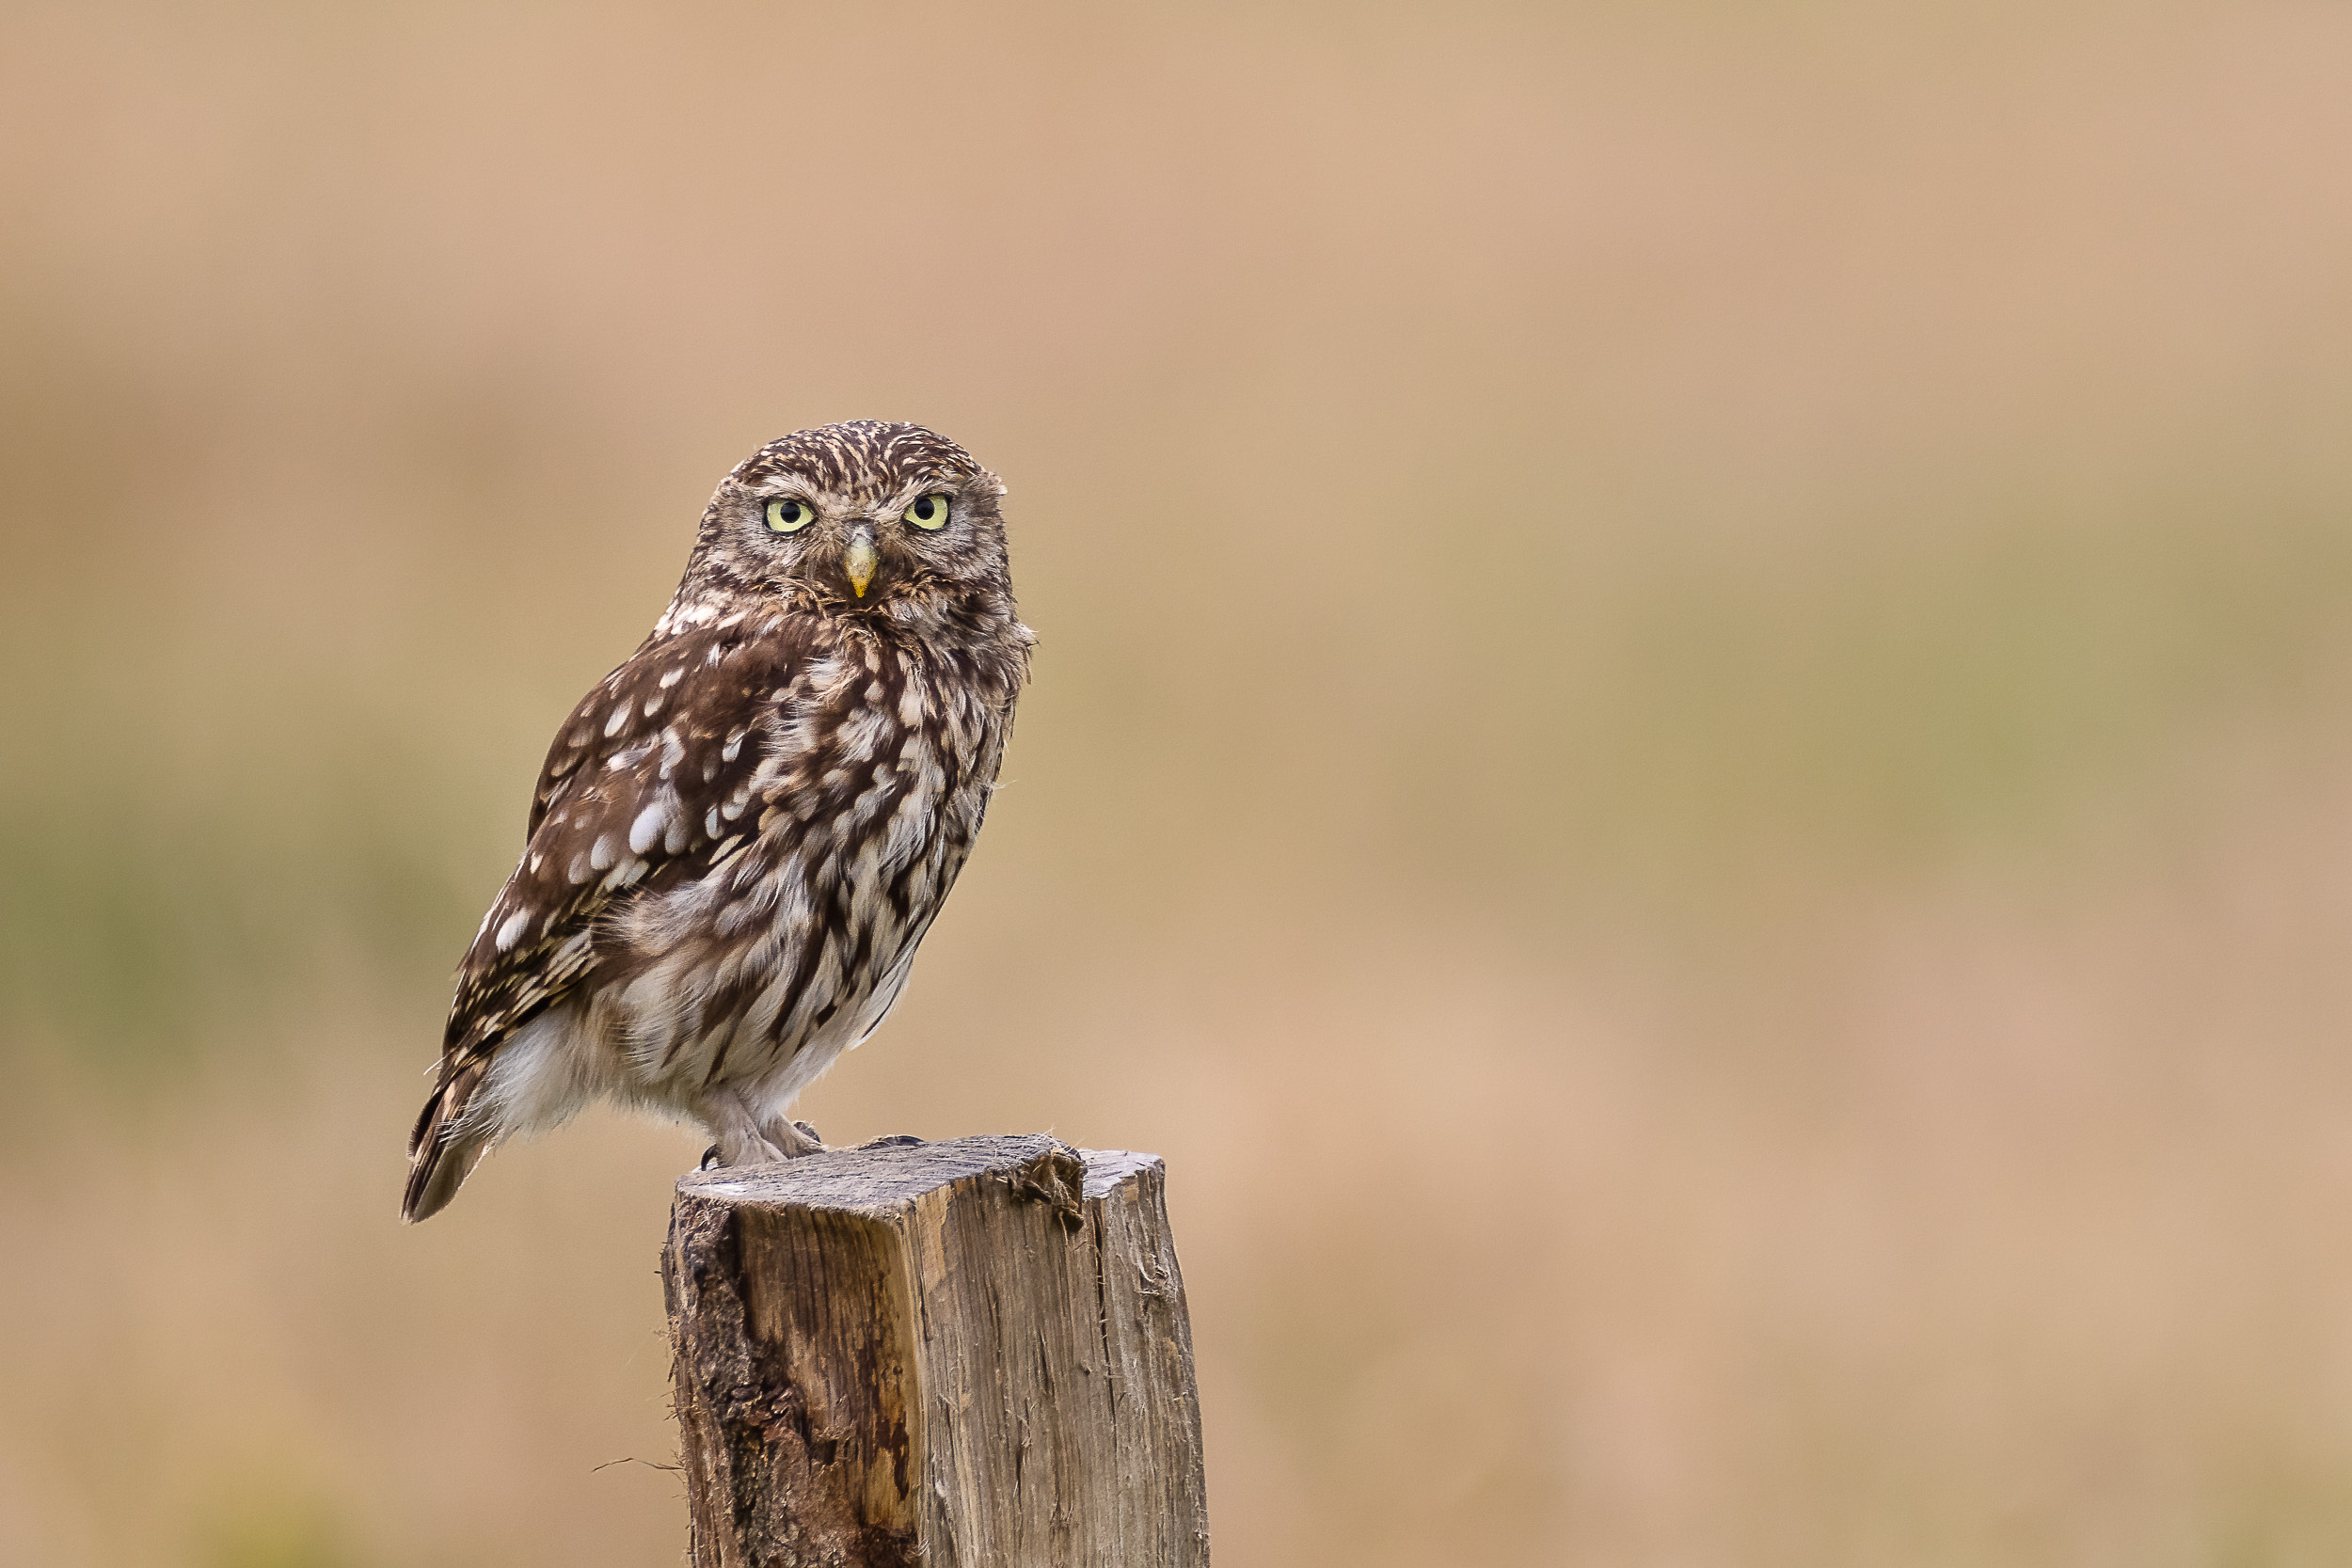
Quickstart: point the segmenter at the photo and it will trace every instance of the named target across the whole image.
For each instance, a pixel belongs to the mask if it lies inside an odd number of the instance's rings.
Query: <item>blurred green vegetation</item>
[[[310,1499],[254,1502],[215,1522],[197,1560],[202,1568],[356,1568],[368,1559],[353,1552],[346,1539],[347,1532],[322,1505]]]

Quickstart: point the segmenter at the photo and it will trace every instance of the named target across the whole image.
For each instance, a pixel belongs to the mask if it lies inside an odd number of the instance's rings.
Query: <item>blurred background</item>
[[[844,417],[930,423],[1006,477],[1024,611],[1043,640],[991,826],[890,1026],[803,1102],[829,1140],[1030,1129],[1164,1154],[1194,1316],[1220,1568],[1509,1562],[1627,1565],[2301,1565],[2352,1557],[2352,14],[2329,4],[2215,3],[1027,7],[25,4],[0,39],[0,1563],[243,1568],[656,1564],[683,1551],[657,1259],[671,1181],[702,1140],[604,1113],[489,1162],[445,1217],[401,1229],[402,1145],[437,1049],[453,964],[518,848],[530,784],[555,723],[660,612],[713,483],[768,437]]]

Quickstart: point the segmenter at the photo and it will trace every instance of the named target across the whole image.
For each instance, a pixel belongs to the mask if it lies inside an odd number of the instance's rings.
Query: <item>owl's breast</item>
[[[808,1048],[835,1053],[872,1027],[904,978],[905,967],[968,857],[1000,762],[1010,706],[962,688],[922,661],[879,650],[864,657],[840,652],[814,662],[776,697],[759,728],[766,752],[752,777],[727,803],[740,826],[702,877],[656,892],[627,923],[628,1033],[644,1065],[700,1077],[766,1077]]]

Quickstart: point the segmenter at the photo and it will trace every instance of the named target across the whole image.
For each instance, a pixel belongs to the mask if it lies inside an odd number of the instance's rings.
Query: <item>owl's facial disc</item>
[[[843,561],[844,572],[856,596],[863,600],[880,564],[871,523],[860,521],[850,531]]]

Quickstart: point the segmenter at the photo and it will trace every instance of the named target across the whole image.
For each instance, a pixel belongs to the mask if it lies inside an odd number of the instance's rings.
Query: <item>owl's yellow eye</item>
[[[950,498],[945,495],[931,495],[921,498],[911,506],[904,515],[906,521],[918,529],[928,531],[935,531],[945,527],[949,520],[950,511]]]
[[[797,532],[814,519],[815,512],[805,501],[796,499],[783,498],[770,499],[766,505],[767,525],[777,533]]]

